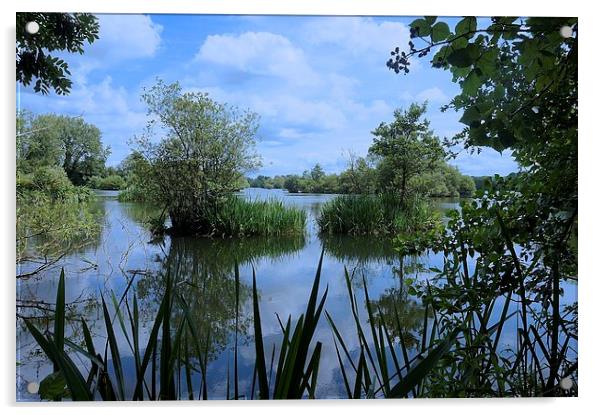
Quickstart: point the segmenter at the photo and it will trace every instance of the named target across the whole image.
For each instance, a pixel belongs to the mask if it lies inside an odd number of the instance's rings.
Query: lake
[[[178,263],[178,273],[184,276],[185,296],[203,333],[210,333],[207,379],[209,399],[222,399],[226,396],[228,372],[232,373],[235,301],[234,266],[240,265],[241,296],[239,335],[239,374],[241,399],[249,394],[255,360],[252,321],[252,274],[255,269],[260,299],[264,339],[268,365],[273,343],[279,344],[282,332],[278,317],[285,322],[289,315],[295,319],[304,312],[322,249],[324,253],[321,284],[321,293],[328,285],[328,295],[325,305],[353,354],[359,351],[345,278],[345,267],[353,274],[352,286],[360,300],[364,299],[362,279],[366,281],[370,299],[383,304],[394,300],[399,306],[406,342],[411,349],[423,323],[424,313],[421,303],[406,292],[404,278],[429,278],[428,267],[442,267],[443,255],[428,253],[418,258],[405,258],[404,263],[386,238],[362,237],[324,237],[317,232],[316,218],[322,205],[335,195],[291,194],[280,190],[246,189],[240,195],[250,199],[277,199],[306,210],[308,217],[306,234],[302,237],[288,238],[209,239],[186,237],[153,241],[145,223],[157,209],[141,204],[118,202],[116,192],[98,192],[97,212],[103,230],[87,247],[74,249],[52,268],[33,278],[18,282],[17,297],[20,303],[54,305],[60,266],[65,268],[67,301],[71,303],[67,316],[69,323],[67,335],[82,339],[80,318],[84,318],[91,328],[97,350],[104,350],[106,335],[102,320],[101,293],[109,304],[112,291],[118,298],[130,282],[140,304],[140,314],[143,321],[141,344],[150,329],[161,298],[162,278],[168,264]],[[26,391],[27,382],[42,380],[53,369],[43,354],[35,353],[36,347],[29,333],[19,326],[17,330],[17,400],[39,399]],[[346,396],[332,339],[332,331],[323,315],[314,338],[323,343],[318,382],[318,398],[342,398]],[[134,363],[125,338],[120,335],[126,374],[134,372]],[[459,208],[459,200],[443,199],[434,201],[442,211]],[[565,284],[565,301],[575,301],[577,293],[576,284]],[[502,344],[512,347],[516,339],[502,336]],[[367,317],[363,305],[360,311],[362,320],[367,326]],[[37,308],[27,308],[24,312],[37,313]],[[509,324],[509,333],[516,333]],[[122,334],[117,324],[116,333]]]

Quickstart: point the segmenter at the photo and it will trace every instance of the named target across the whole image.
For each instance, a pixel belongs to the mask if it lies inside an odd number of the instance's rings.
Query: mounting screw
[[[567,39],[573,36],[573,31],[572,27],[568,26],[565,25],[560,28],[559,32],[562,37]]]
[[[36,382],[29,382],[27,385],[27,391],[31,394],[37,394],[39,390],[39,384]]]
[[[25,27],[27,33],[34,35],[34,34],[38,33],[39,29],[40,28],[38,23],[34,21],[31,21],[27,23]]]
[[[573,386],[573,382],[571,378],[567,377],[565,378],[563,378],[560,382],[560,387],[564,390],[570,390]]]

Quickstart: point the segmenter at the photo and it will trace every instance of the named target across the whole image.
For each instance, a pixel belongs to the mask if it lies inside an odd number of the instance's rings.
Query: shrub
[[[134,185],[129,185],[119,193],[118,198],[119,202],[149,202],[149,194],[139,187]]]
[[[124,178],[118,175],[110,175],[106,177],[95,176],[90,179],[88,184],[91,188],[103,190],[120,190],[125,188],[126,184]]]
[[[74,192],[74,187],[67,176],[64,170],[60,167],[42,166],[33,171],[28,179],[21,183],[23,190],[36,191],[44,193],[54,199],[64,199],[70,194]]]

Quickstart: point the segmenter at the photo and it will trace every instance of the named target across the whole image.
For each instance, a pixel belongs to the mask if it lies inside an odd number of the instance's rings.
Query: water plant
[[[295,207],[285,205],[281,200],[257,200],[251,201],[236,197],[229,197],[213,212],[207,212],[206,218],[211,222],[208,226],[211,236],[224,237],[275,236],[281,236],[304,235],[306,220],[305,212]]]
[[[417,252],[411,245],[425,245],[439,233],[442,229],[441,219],[428,200],[418,195],[409,196],[402,204],[397,196],[384,193],[376,195],[361,195],[339,196],[330,201],[323,206],[318,219],[318,224],[321,232],[329,234],[366,235],[396,235],[403,238],[407,241],[407,255]],[[420,240],[415,239],[420,236]]]
[[[112,308],[102,299],[103,317],[107,340],[102,352],[97,349],[87,323],[82,319],[83,346],[65,336],[65,276],[63,271],[59,279],[54,317],[54,330],[43,333],[28,319],[24,323],[42,350],[53,364],[54,372],[43,380],[40,395],[41,399],[60,400],[66,398],[77,401],[100,399],[105,400],[149,400],[208,399],[207,374],[208,349],[202,347],[202,340],[211,336],[211,332],[203,333],[198,331],[188,303],[176,288],[178,263],[165,276],[165,290],[145,344],[141,344],[141,323],[137,296],[128,294],[131,282],[120,298],[111,293]],[[290,315],[284,325],[281,320],[282,337],[277,356],[275,345],[272,349],[268,366],[264,347],[257,282],[253,271],[253,321],[256,358],[250,394],[240,394],[238,370],[238,324],[240,304],[239,285],[240,278],[239,269],[235,266],[236,295],[234,356],[233,397],[230,388],[230,369],[228,373],[226,399],[237,399],[242,396],[252,399],[294,399],[316,398],[322,347],[322,343],[314,340],[315,331],[323,312],[328,292],[328,288],[319,296],[323,257],[322,253],[308,300],[306,311],[295,319]],[[370,325],[374,346],[367,342],[358,317],[358,309],[347,277],[352,308],[361,340],[362,350],[358,364],[354,366],[357,376],[355,391],[350,397],[376,397],[382,389],[385,397],[402,397],[408,395],[447,351],[455,331],[440,341],[431,336],[428,346],[423,344],[424,360],[406,359],[404,365],[388,371],[386,364],[385,348],[392,345],[392,337],[369,309]],[[134,373],[126,373],[123,348],[118,340],[117,329],[121,331],[134,361]],[[350,356],[331,317],[326,315],[346,354]],[[80,354],[88,360],[88,365],[75,364],[73,353]],[[195,390],[193,374],[201,379]],[[373,372],[379,380],[377,384],[370,382]],[[341,365],[342,375],[347,379],[347,373]]]
[[[394,218],[402,213],[402,208],[396,197],[384,194],[378,195],[349,195],[339,196],[326,203],[322,208],[318,220],[318,225],[321,232],[332,234],[367,235],[375,235],[390,234],[394,232]]]

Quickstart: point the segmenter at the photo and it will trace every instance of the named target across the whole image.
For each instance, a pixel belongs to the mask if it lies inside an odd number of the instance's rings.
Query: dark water
[[[394,300],[399,306],[410,349],[412,335],[418,335],[424,313],[420,301],[408,295],[404,288],[403,278],[428,278],[428,267],[441,267],[443,260],[440,255],[427,254],[419,258],[407,259],[403,263],[385,238],[357,237],[322,237],[317,232],[315,220],[321,206],[334,195],[290,194],[278,190],[246,189],[242,196],[252,199],[276,198],[305,210],[308,214],[307,232],[303,238],[263,238],[216,240],[193,238],[177,238],[151,242],[145,223],[149,216],[157,212],[152,207],[117,201],[115,192],[99,192],[98,207],[103,225],[101,234],[91,245],[67,256],[57,265],[65,267],[67,300],[73,303],[67,318],[84,318],[92,328],[97,350],[104,350],[105,338],[100,305],[100,294],[109,300],[112,290],[118,297],[130,281],[140,303],[141,317],[144,323],[140,342],[144,345],[162,294],[161,276],[167,267],[177,263],[179,275],[186,276],[186,288],[183,292],[203,333],[210,331],[208,377],[209,398],[222,399],[226,396],[227,373],[232,371],[235,295],[233,270],[236,263],[240,264],[241,284],[241,335],[239,347],[239,373],[241,394],[249,393],[255,359],[252,338],[252,306],[251,302],[252,268],[256,272],[266,353],[271,353],[272,344],[280,342],[281,331],[277,315],[284,321],[291,315],[294,319],[304,312],[322,248],[325,252],[322,273],[321,289],[329,288],[325,309],[331,314],[350,350],[358,348],[355,325],[351,312],[344,274],[345,267],[355,275],[353,285],[359,299],[363,300],[362,275],[366,280],[370,297],[384,306]],[[21,400],[36,399],[25,391],[28,382],[39,381],[52,371],[44,356],[37,354],[31,337],[19,326],[17,330],[17,398]],[[315,339],[323,343],[322,358],[320,362],[318,396],[322,398],[344,397],[345,393],[332,340],[332,331],[323,317],[317,328]],[[37,277],[19,283],[17,297],[21,300],[39,300],[54,303],[59,269],[55,268]],[[121,349],[126,372],[133,373],[133,359],[126,340],[121,336]],[[459,200],[441,200],[436,202],[441,210],[458,208]],[[79,324],[75,319],[66,333],[77,339],[82,339]],[[576,287],[569,287],[564,296],[576,297]],[[501,343],[512,346],[516,340],[508,335]],[[362,306],[361,317],[365,323],[368,319]]]

